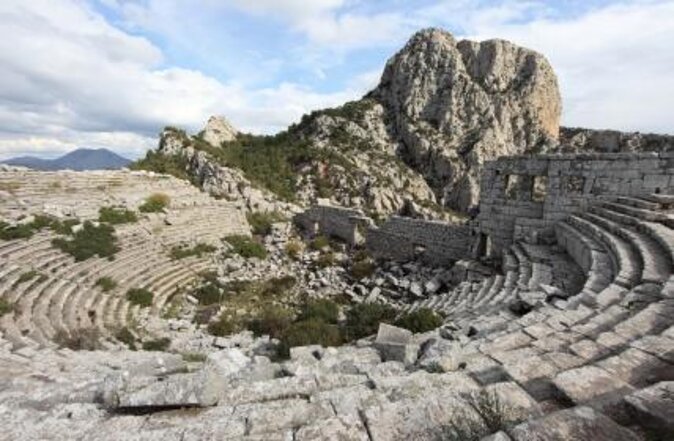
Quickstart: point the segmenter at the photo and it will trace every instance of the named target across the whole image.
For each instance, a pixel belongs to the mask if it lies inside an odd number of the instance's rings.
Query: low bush
[[[6,222],[0,221],[0,239],[5,240],[26,239],[31,237],[37,232],[43,229],[48,228],[59,234],[71,234],[71,226],[78,224],[80,220],[74,219],[67,219],[62,221],[50,216],[40,215],[36,215],[31,222],[21,223],[22,224],[11,225]]]
[[[123,207],[101,207],[99,210],[99,221],[111,224],[119,224],[132,223],[137,222],[138,218],[134,212]]]
[[[58,346],[74,350],[84,350],[93,351],[101,348],[100,340],[101,338],[100,331],[94,327],[89,328],[81,328],[68,332],[61,330],[56,333],[54,337],[54,341]]]
[[[334,346],[338,346],[342,344],[342,337],[339,329],[336,325],[330,324],[318,320],[311,319],[296,322],[289,326],[282,335],[280,339],[280,344],[278,348],[278,355],[282,357],[287,357],[291,347],[318,344],[325,347]]]
[[[307,302],[302,308],[300,316],[301,320],[317,320],[331,324],[337,324],[339,313],[339,306],[331,300],[327,299],[315,299]]]
[[[346,313],[346,321],[344,327],[344,334],[347,340],[353,340],[365,337],[376,333],[380,323],[391,323],[395,320],[396,312],[392,307],[384,304],[374,303],[363,303],[352,306]]]
[[[17,286],[30,280],[36,277],[41,274],[38,271],[34,270],[30,270],[21,274],[13,286]]]
[[[83,226],[83,228],[72,235],[72,239],[58,238],[52,240],[52,244],[56,247],[67,253],[72,255],[76,261],[82,261],[97,255],[102,258],[112,258],[119,249],[116,244],[117,239],[114,233],[114,228],[106,224],[101,224],[97,226],[87,220]]]
[[[232,235],[224,238],[225,241],[231,245],[231,251],[236,254],[238,254],[245,258],[254,258],[265,259],[267,256],[267,252],[265,248],[262,244],[255,241],[251,238],[243,235]]]
[[[273,223],[286,221],[285,217],[281,213],[274,211],[270,212],[249,212],[246,216],[248,221],[251,226],[253,234],[264,236],[271,234]]]
[[[286,308],[274,305],[266,305],[257,316],[247,320],[246,327],[253,332],[255,336],[268,335],[273,338],[280,338],[292,324],[294,318],[294,314]]]
[[[376,267],[374,263],[368,259],[354,261],[350,268],[350,272],[351,276],[357,280],[360,280],[370,276],[375,272]]]
[[[168,195],[161,193],[154,193],[146,198],[145,202],[139,206],[139,211],[144,213],[148,213],[161,212],[164,208],[168,207],[170,203],[170,199]]]
[[[214,246],[203,243],[199,243],[191,247],[187,247],[178,245],[172,247],[169,253],[172,260],[177,260],[193,256],[201,257],[204,254],[212,253],[218,249]]]
[[[130,165],[129,168],[133,170],[145,170],[152,171],[163,174],[169,174],[181,179],[190,181],[192,176],[188,173],[189,163],[187,159],[179,155],[165,155],[150,149],[144,158],[137,161]]]
[[[294,260],[298,260],[304,249],[303,244],[299,241],[295,240],[291,240],[285,245],[285,250],[289,257]]]
[[[319,251],[330,247],[330,241],[328,237],[324,235],[322,235],[315,237],[310,243],[310,248],[314,250]]]
[[[3,298],[0,298],[0,317],[13,311],[13,305]]]
[[[286,276],[271,278],[261,283],[259,287],[259,292],[262,297],[275,297],[284,294],[295,286],[297,282],[296,278],[292,276],[286,275]]]
[[[156,339],[142,342],[142,349],[146,351],[167,351],[171,343],[170,338],[165,337]]]
[[[127,300],[133,304],[138,305],[142,307],[148,307],[152,305],[153,297],[153,293],[147,289],[141,288],[133,288],[128,290],[126,296]]]
[[[136,343],[137,337],[126,327],[119,329],[115,334],[115,338],[119,341],[127,345],[132,351],[137,349]]]
[[[407,329],[415,333],[421,333],[433,330],[441,326],[444,320],[439,315],[429,308],[420,308],[412,312],[405,314],[397,319],[394,324],[399,327]]]
[[[224,293],[223,286],[216,280],[209,280],[204,283],[193,291],[191,295],[197,299],[199,304],[203,306],[218,304],[223,300]]]
[[[96,286],[100,287],[102,291],[107,292],[111,291],[112,290],[117,287],[117,282],[112,279],[113,278],[107,277],[101,277],[95,282],[95,286]]]
[[[316,262],[317,267],[321,268],[325,268],[335,266],[336,264],[336,258],[334,253],[330,251],[325,253],[324,253],[319,256]]]
[[[234,333],[239,332],[243,329],[243,324],[241,319],[234,314],[222,313],[217,320],[213,321],[208,324],[208,331],[211,335],[218,336],[226,336]]]

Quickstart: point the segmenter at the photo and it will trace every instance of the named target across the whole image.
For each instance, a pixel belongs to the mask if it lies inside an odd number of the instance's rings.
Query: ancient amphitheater
[[[674,153],[504,157],[487,164],[482,178],[480,213],[464,225],[447,225],[429,221],[395,218],[379,226],[358,212],[330,207],[314,207],[296,218],[298,223],[362,246],[381,259],[415,260],[429,266],[464,269],[451,290],[429,290],[417,300],[396,302],[401,311],[427,307],[444,313],[444,325],[422,335],[382,324],[376,336],[338,347],[294,347],[288,360],[272,360],[262,352],[260,340],[251,337],[211,338],[201,359],[176,352],[130,350],[113,336],[122,327],[145,327],[166,320],[176,289],[190,284],[204,271],[220,269],[214,255],[172,260],[168,251],[185,242],[220,245],[220,237],[233,234],[251,234],[243,209],[227,201],[213,199],[183,180],[142,172],[35,172],[8,168],[0,173],[1,211],[6,223],[27,222],[35,215],[96,220],[101,206],[124,206],[134,211],[154,192],[170,197],[169,209],[140,215],[139,222],[114,226],[120,248],[113,259],[96,257],[79,261],[51,245],[56,232],[43,227],[30,237],[0,241],[0,296],[9,310],[0,318],[0,440],[196,440],[201,439],[292,440],[629,440],[674,439]],[[93,351],[64,349],[61,337],[98,328],[103,348]],[[155,293],[149,308],[128,301],[128,290],[143,288]],[[97,282],[106,276],[117,283],[107,291]],[[489,272],[487,266],[500,262],[501,270]]]

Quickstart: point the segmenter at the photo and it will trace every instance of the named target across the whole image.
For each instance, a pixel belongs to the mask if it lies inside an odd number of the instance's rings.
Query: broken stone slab
[[[237,348],[210,353],[201,370],[193,373],[168,375],[146,370],[126,370],[109,376],[104,380],[100,394],[104,405],[113,408],[178,407],[211,406],[217,404],[227,388],[245,375],[251,376],[253,381],[275,375],[272,369],[264,369],[271,363],[265,363],[262,357],[254,362]]]
[[[378,333],[374,345],[380,353],[384,361],[399,361],[407,365],[412,365],[417,360],[419,349],[419,345],[411,342],[412,334],[409,330],[382,323],[380,323]]]
[[[645,388],[625,397],[624,399],[628,406],[637,416],[638,421],[643,425],[657,431],[665,432],[670,434],[674,433],[674,381],[667,381],[658,383],[652,386]]]
[[[542,418],[521,424],[509,431],[510,437],[516,441],[530,441],[534,440],[549,441],[583,440],[604,441],[639,441],[639,437],[631,431],[621,426],[603,414],[589,407],[581,406],[552,413]]]

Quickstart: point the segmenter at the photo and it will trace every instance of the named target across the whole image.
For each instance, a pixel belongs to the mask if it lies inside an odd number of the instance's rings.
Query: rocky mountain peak
[[[477,202],[480,165],[485,161],[503,155],[531,152],[556,141],[559,131],[561,100],[556,77],[551,66],[542,55],[504,40],[472,41],[457,41],[450,33],[437,29],[425,29],[413,35],[405,47],[388,61],[379,85],[370,95],[384,106],[391,133],[401,144],[401,155],[410,166],[423,174],[445,204],[465,211]]]
[[[234,141],[239,132],[224,116],[211,116],[208,120],[206,125],[203,130],[202,135],[202,139],[215,147],[219,147],[224,142]]]

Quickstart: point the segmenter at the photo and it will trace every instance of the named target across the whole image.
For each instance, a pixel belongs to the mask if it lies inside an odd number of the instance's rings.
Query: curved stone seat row
[[[71,172],[42,173],[30,172],[10,172],[0,176],[0,182],[22,182],[12,193],[19,211],[26,214],[39,213],[49,204],[58,204],[62,197],[66,206],[87,217],[97,217],[100,205],[112,202],[133,208],[152,193],[166,193],[171,199],[171,207],[166,214],[143,214],[138,223],[114,226],[120,249],[112,260],[94,257],[80,262],[52,247],[53,232],[44,230],[27,239],[0,242],[0,296],[14,306],[13,311],[0,318],[0,330],[16,348],[27,346],[53,346],[52,341],[59,332],[71,333],[94,326],[109,334],[129,324],[129,318],[141,313],[159,315],[177,287],[190,285],[202,272],[215,269],[209,256],[172,261],[169,254],[172,246],[202,242],[217,244],[222,237],[231,234],[249,234],[248,226],[242,213],[231,204],[215,200],[186,183],[170,177],[150,176],[124,171],[88,175]],[[154,292],[154,305],[146,310],[130,304],[125,297],[130,288],[146,288]],[[109,292],[104,292],[95,284],[101,277],[109,277],[118,285]],[[20,277],[29,271],[35,271],[35,277],[19,283]],[[11,196],[5,208],[13,204]],[[164,218],[171,221],[171,225],[164,224]]]

